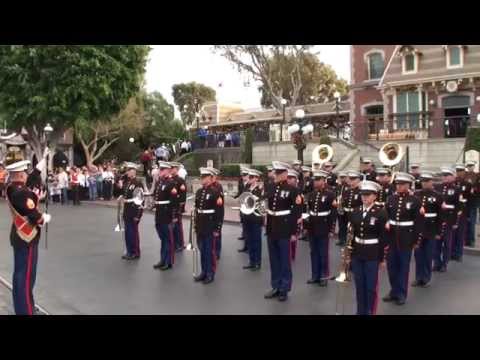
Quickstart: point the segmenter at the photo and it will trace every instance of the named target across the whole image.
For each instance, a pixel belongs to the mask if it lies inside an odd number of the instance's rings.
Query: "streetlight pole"
[[[305,116],[305,112],[301,109],[296,111],[295,116],[298,122],[295,124],[291,125],[288,129],[289,134],[292,136],[295,147],[297,150],[297,159],[303,163],[303,152],[306,147],[306,140],[305,136],[309,133],[313,132],[313,125],[311,124],[305,125],[305,121],[303,120]]]
[[[49,196],[50,196],[49,191],[49,153],[47,153],[46,162],[46,188],[45,209],[45,213],[48,214]],[[50,135],[53,131],[53,129],[49,123],[48,122],[44,129],[44,131],[46,138],[46,146],[48,150],[50,146]],[[45,249],[48,249],[48,224],[47,222],[45,229]]]
[[[339,116],[340,108],[340,104],[339,104],[341,96],[339,92],[337,91],[336,90],[334,94],[335,102],[336,120],[336,125],[337,139],[339,139],[340,125],[340,114]]]

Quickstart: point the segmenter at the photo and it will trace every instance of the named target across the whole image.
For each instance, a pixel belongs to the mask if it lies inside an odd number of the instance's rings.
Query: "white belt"
[[[375,202],[376,205],[383,206],[385,205],[385,202]]]
[[[215,210],[213,209],[208,209],[204,210],[198,210],[196,211],[200,214],[211,214],[215,212]]]
[[[330,214],[331,213],[330,209],[329,211],[319,212],[314,212],[310,211],[310,215],[313,216],[317,216],[321,217],[322,216],[326,216]]]
[[[389,224],[397,226],[412,226],[414,225],[414,221],[401,221],[389,220]]]
[[[425,213],[424,216],[426,218],[432,218],[437,217],[438,214],[436,213]]]
[[[355,209],[351,208],[344,208],[343,210],[346,212],[351,212]]]
[[[291,212],[291,210],[276,211],[267,210],[267,213],[272,216],[282,216],[289,215]]]
[[[372,239],[361,239],[357,237],[355,237],[355,242],[360,243],[358,244],[363,244],[367,245],[372,244],[378,244],[379,241],[378,238]]]
[[[467,201],[467,199],[460,199],[459,201],[463,203],[466,203]]]
[[[444,207],[447,209],[454,209],[455,207],[455,205],[448,205],[446,203]]]
[[[126,203],[130,203],[134,201],[134,199],[127,199],[123,201]]]
[[[170,202],[170,200],[165,200],[167,201],[155,201],[155,204],[158,205],[162,205],[169,204]]]

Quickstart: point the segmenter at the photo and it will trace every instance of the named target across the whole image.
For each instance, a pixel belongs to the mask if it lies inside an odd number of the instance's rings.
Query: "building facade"
[[[350,119],[352,123],[355,142],[360,143],[370,140],[388,141],[393,140],[417,140],[465,137],[467,128],[478,123],[480,110],[480,45],[351,45],[351,81],[350,96],[351,108]]]

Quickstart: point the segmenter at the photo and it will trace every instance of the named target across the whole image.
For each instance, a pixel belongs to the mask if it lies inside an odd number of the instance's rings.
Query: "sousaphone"
[[[332,147],[326,144],[322,144],[317,146],[316,146],[312,152],[312,168],[316,165],[320,165],[320,167],[325,163],[329,161],[333,158],[334,152]]]

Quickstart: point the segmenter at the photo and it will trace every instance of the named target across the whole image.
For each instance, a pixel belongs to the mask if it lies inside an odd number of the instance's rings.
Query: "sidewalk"
[[[4,287],[0,285],[0,316],[5,315],[14,315],[13,308],[12,300],[12,296],[10,291]]]

